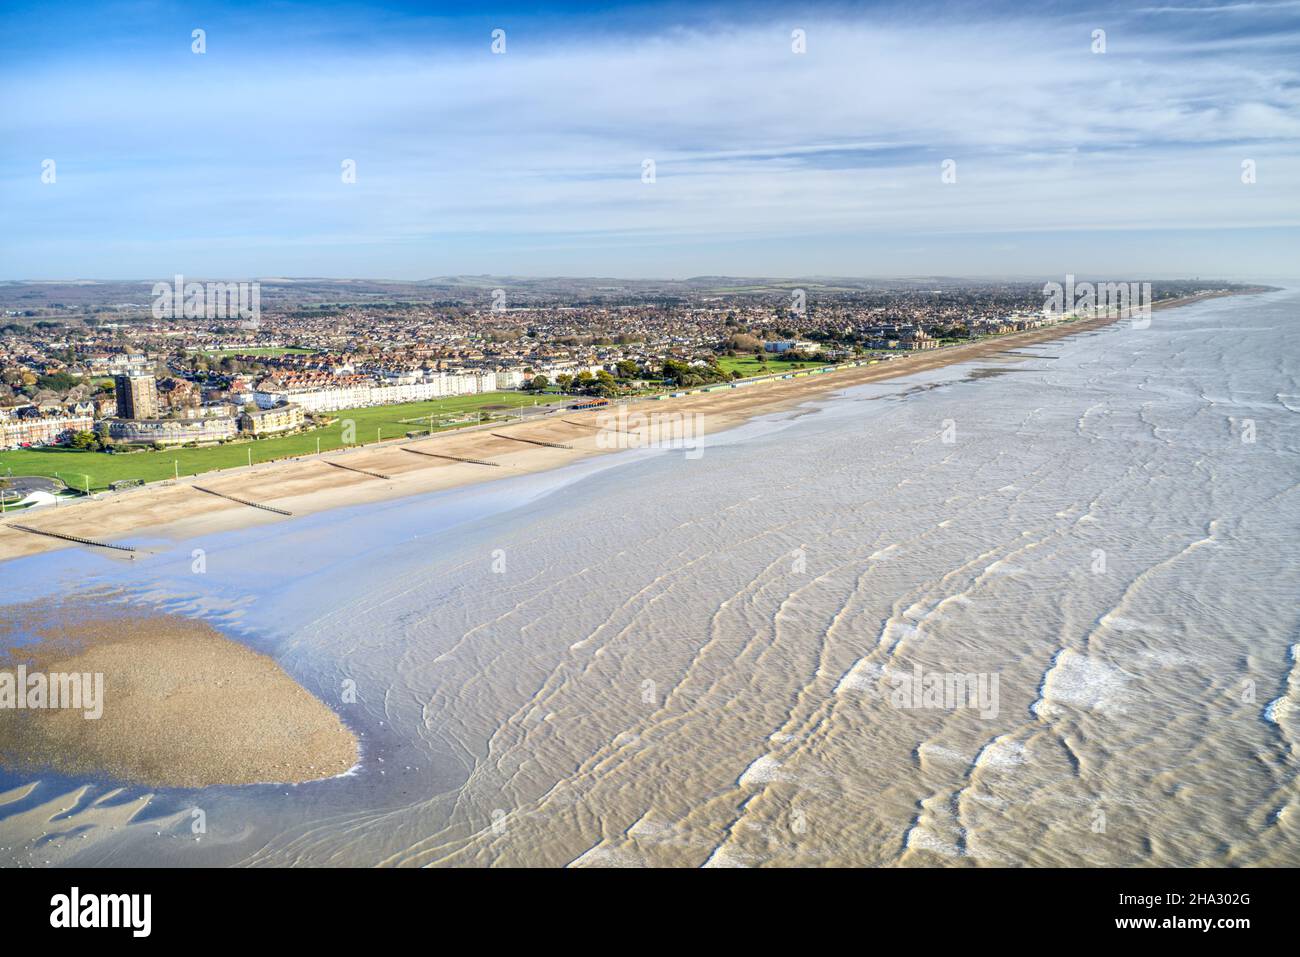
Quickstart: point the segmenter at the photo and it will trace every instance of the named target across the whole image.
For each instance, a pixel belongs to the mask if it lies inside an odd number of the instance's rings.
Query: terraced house
[[[0,448],[4,449],[61,444],[67,443],[75,432],[93,430],[94,422],[91,413],[84,408],[68,409],[52,409],[29,405],[10,408],[0,408]]]

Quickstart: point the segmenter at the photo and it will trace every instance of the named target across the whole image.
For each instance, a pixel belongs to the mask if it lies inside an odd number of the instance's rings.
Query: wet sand
[[[301,515],[448,489],[515,475],[541,472],[609,451],[600,440],[599,425],[606,411],[563,412],[537,420],[464,429],[423,439],[379,443],[352,450],[216,472],[117,493],[106,493],[53,508],[25,511],[9,520],[40,530],[107,541],[119,541],[144,534],[178,540],[286,519],[282,516],[195,490],[195,485]],[[629,412],[699,415],[697,423],[705,434],[730,429],[760,415],[781,411],[813,398],[849,387],[938,368],[1101,328],[1116,320],[1100,317],[897,357],[872,365],[794,379],[765,381],[739,388],[662,400],[638,400],[621,406]],[[70,542],[0,525],[0,561],[73,546]],[[498,463],[498,468],[417,454],[408,450]],[[331,467],[322,459],[383,475],[387,478]],[[1154,306],[1159,309],[1199,300],[1195,297]],[[530,443],[547,442],[570,446],[557,448]]]
[[[271,658],[254,652],[203,623],[175,616],[128,613],[78,604],[52,608],[7,608],[0,648],[0,678],[24,665],[27,673],[102,675],[103,698],[92,707],[50,709],[0,707],[0,764],[1,768],[160,787],[198,787],[266,782],[299,783],[346,773],[359,759],[356,739],[334,712],[299,685]]]

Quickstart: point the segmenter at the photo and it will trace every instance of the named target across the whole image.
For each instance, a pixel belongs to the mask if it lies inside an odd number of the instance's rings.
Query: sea
[[[1286,290],[1205,301],[939,370],[842,390],[708,437],[701,451],[633,449],[544,473],[178,541],[143,534],[126,540],[147,549],[137,561],[72,549],[0,564],[0,607],[77,595],[200,618],[266,655],[338,712],[361,741],[361,762],[344,776],[311,783],[173,790],[0,771],[0,865],[331,866],[1300,866],[1300,290]]]

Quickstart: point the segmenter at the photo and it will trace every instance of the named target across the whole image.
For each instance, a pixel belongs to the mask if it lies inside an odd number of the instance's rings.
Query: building
[[[318,373],[314,374],[291,374],[269,377],[258,383],[251,396],[260,409],[269,409],[288,403],[293,403],[312,413],[327,412],[370,405],[373,379],[369,377],[352,375],[336,376]]]
[[[779,354],[793,351],[804,353],[811,353],[819,350],[821,344],[805,340],[779,340],[764,343],[764,351]]]
[[[157,387],[160,403],[168,409],[174,411],[198,408],[201,404],[201,396],[200,391],[194,384],[183,379],[169,377],[157,382]]]
[[[238,424],[240,431],[257,436],[284,432],[303,427],[305,420],[304,409],[295,403],[271,408],[245,411],[238,416]]]
[[[0,449],[8,449],[66,443],[76,431],[93,431],[94,423],[91,415],[61,410],[41,409],[34,405],[0,409]]]
[[[86,363],[88,373],[93,377],[126,375],[143,376],[153,373],[154,362],[142,353],[118,353],[90,357]]]
[[[268,377],[260,382],[252,397],[260,409],[271,409],[286,403],[293,403],[312,413],[330,412],[353,408],[421,401],[494,391],[497,380],[496,373],[467,373],[429,373],[418,380],[394,385],[379,385],[375,378],[362,375],[336,376],[325,375]]]
[[[117,414],[120,419],[153,419],[159,416],[159,398],[156,382],[153,376],[119,375],[114,378],[116,398]]]
[[[237,431],[236,419],[232,416],[211,416],[192,420],[170,419],[110,419],[99,422],[97,428],[98,432],[115,442],[136,445],[150,445],[156,443],[164,445],[181,445],[189,443],[212,443],[236,437]]]
[[[915,350],[924,350],[935,349],[939,348],[939,342],[919,327],[905,334],[903,340],[904,348]]]

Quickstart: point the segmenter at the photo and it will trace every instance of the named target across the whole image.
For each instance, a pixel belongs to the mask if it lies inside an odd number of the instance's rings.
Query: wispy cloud
[[[1223,4],[1208,4],[1192,6],[1165,6],[1138,8],[1137,12],[1151,14],[1265,14],[1275,12],[1282,13],[1300,9],[1300,0],[1277,0],[1277,2],[1265,3],[1248,2]]]

